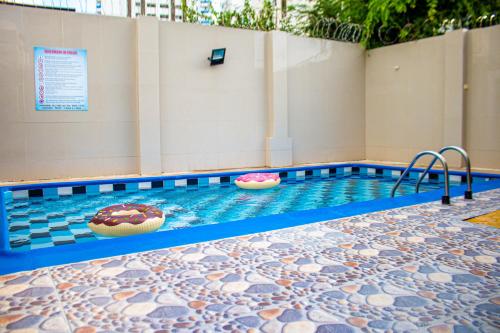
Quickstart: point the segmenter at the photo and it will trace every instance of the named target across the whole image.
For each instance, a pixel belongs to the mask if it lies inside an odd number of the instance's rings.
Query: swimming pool
[[[208,238],[231,236],[258,228],[262,231],[332,218],[339,212],[356,209],[361,213],[368,208],[372,211],[385,208],[379,200],[388,200],[392,205],[402,201],[388,198],[395,181],[401,174],[403,168],[357,164],[344,164],[323,166],[266,170],[279,173],[283,183],[277,188],[258,191],[243,190],[236,187],[233,182],[244,171],[215,174],[141,178],[71,183],[52,183],[33,185],[22,185],[2,188],[4,228],[7,224],[8,238],[3,234],[5,252],[13,254],[60,254],[52,251],[60,248],[70,252],[79,248],[88,255],[89,249],[96,250],[114,245],[125,248],[131,247],[122,240],[156,242],[165,246],[200,241],[199,236],[195,230],[206,234]],[[153,205],[163,210],[166,216],[166,223],[157,233],[112,239],[95,234],[87,227],[87,223],[100,208],[119,203],[140,203]],[[422,190],[433,195],[413,194],[415,181],[422,170],[417,170],[410,174],[398,191],[400,198],[413,198],[416,202],[440,195],[443,176],[439,171],[433,171],[429,176]],[[495,175],[475,174],[474,185],[488,184],[488,188],[499,186]],[[451,178],[451,185],[458,189],[466,178],[461,172],[453,172]],[[301,216],[299,221],[292,221],[294,216]],[[268,221],[266,226],[259,223],[264,220]]]
[[[172,189],[156,188],[133,191],[115,191],[111,192],[67,195],[56,198],[33,197],[15,200],[6,205],[9,227],[9,242],[12,251],[25,251],[39,248],[92,241],[111,238],[94,233],[88,228],[87,224],[97,211],[108,206],[124,203],[140,203],[154,206],[162,210],[166,218],[166,222],[157,232],[247,219],[256,217],[335,206],[344,204],[388,197],[394,182],[390,179],[378,178],[374,176],[362,176],[349,173],[333,177],[312,177],[299,181],[289,181],[285,178],[278,187],[266,190],[241,190],[232,183],[225,187],[215,183],[204,187],[192,186],[179,186]],[[406,181],[397,194],[401,195],[410,194],[414,189],[414,182]],[[438,189],[440,184],[436,182],[424,184],[423,192]]]

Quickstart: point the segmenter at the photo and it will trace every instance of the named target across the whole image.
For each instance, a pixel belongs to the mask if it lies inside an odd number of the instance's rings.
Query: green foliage
[[[245,0],[242,11],[231,10],[216,12],[212,7],[212,11],[216,24],[222,26],[246,29],[269,31],[275,29],[275,22],[274,7],[269,0],[265,0],[263,6],[260,11],[256,11],[250,4],[249,0]]]
[[[454,29],[483,27],[500,23],[497,14],[500,7],[500,0],[317,0],[311,4],[307,3],[299,5],[287,7],[287,16],[281,20],[279,29],[298,35],[353,42],[361,42],[365,47],[370,48],[438,35]],[[185,22],[199,22],[207,19],[215,25],[238,28],[267,31],[276,29],[276,9],[270,0],[264,0],[261,10],[255,10],[250,4],[249,0],[246,0],[241,10],[223,10],[218,12],[211,8],[211,13],[207,16],[203,16],[193,7],[188,6],[186,0],[182,0],[182,7]]]
[[[500,7],[500,0],[350,0],[318,0],[310,7],[299,7],[289,10],[292,14],[284,26],[287,31],[308,36],[359,42],[369,48],[438,35],[450,30],[462,28],[472,28],[492,25],[500,23],[497,14]]]
[[[186,0],[182,0],[182,9],[185,14],[186,22],[194,23],[199,22],[203,19],[209,19],[212,24],[221,26],[246,29],[268,31],[276,29],[275,18],[275,9],[270,0],[265,0],[261,9],[257,11],[251,5],[249,0],[245,0],[243,7],[241,11],[233,10],[225,10],[218,12],[211,6],[210,15],[206,16],[202,15],[193,7],[188,6]]]
[[[188,5],[187,0],[182,0],[181,3],[181,7],[183,15],[183,21],[189,23],[197,23],[201,21],[204,17],[200,12],[193,7]]]

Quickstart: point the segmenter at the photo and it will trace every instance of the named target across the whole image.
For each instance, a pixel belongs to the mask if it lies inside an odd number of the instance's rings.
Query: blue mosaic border
[[[286,173],[287,181],[301,181],[309,177],[326,177],[326,169],[329,177],[341,177],[358,172],[363,176],[365,167],[367,176],[396,179],[405,168],[363,164],[340,164],[293,168],[256,170],[196,175],[187,175],[135,178],[113,180],[54,183],[21,185],[0,187],[0,241],[3,250],[0,250],[0,275],[20,271],[106,257],[194,243],[290,227],[305,224],[428,202],[441,199],[442,190],[438,190],[406,196],[354,203],[333,207],[261,217],[219,224],[196,227],[196,233],[190,228],[111,239],[94,242],[90,245],[84,243],[65,245],[63,251],[58,247],[44,248],[23,252],[11,252],[8,248],[7,216],[5,206],[7,200],[15,200],[15,191],[25,191],[29,195],[42,196],[69,195],[83,193],[84,189],[86,194],[97,193],[104,188],[108,191],[124,191],[146,189],[148,183],[161,182],[170,186],[205,186],[212,179],[213,183],[229,186],[239,175],[249,172],[261,172]],[[474,173],[475,181],[473,185],[474,192],[484,191],[500,187],[500,181],[486,181],[500,179],[500,175],[478,173]],[[453,186],[451,190],[451,196],[462,196],[466,186]],[[435,170],[429,178],[437,182],[442,178],[442,171]],[[414,169],[409,177],[416,178],[423,169]],[[464,177],[466,173],[453,171],[450,175]],[[190,179],[198,179],[196,184]]]
[[[314,166],[295,168],[269,169],[207,174],[196,174],[173,176],[145,177],[141,178],[128,178],[116,180],[98,180],[75,182],[61,182],[7,186],[3,187],[5,200],[7,203],[17,199],[25,199],[39,197],[54,199],[63,196],[78,194],[97,195],[101,193],[120,191],[133,192],[157,188],[172,189],[183,187],[187,188],[200,187],[206,187],[216,184],[223,186],[228,186],[233,183],[237,177],[249,172],[268,172],[278,174],[285,182],[299,182],[312,178],[320,178],[343,177],[351,175],[358,175],[389,179],[398,179],[405,168],[398,167],[358,164],[342,164],[340,165]],[[426,178],[430,182],[444,182],[443,172],[439,170],[432,170]],[[500,177],[500,175],[473,173],[474,181],[487,181]],[[451,182],[465,182],[465,172],[451,171],[450,176]],[[407,177],[411,179],[417,179],[424,170],[415,168]]]

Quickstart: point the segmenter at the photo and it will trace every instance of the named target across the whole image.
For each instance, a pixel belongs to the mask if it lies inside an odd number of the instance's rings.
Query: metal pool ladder
[[[422,151],[416,155],[410,164],[401,175],[396,183],[392,189],[391,193],[391,197],[393,197],[397,189],[405,177],[410,171],[416,162],[423,156],[430,155],[435,157],[435,159],[439,159],[442,165],[444,170],[445,186],[444,192],[444,196],[442,196],[442,204],[450,204],[449,191],[449,182],[448,165],[445,158],[440,154],[436,152],[432,151]]]
[[[442,196],[442,204],[450,204],[449,189],[449,178],[448,165],[446,159],[441,155],[445,152],[451,150],[456,151],[463,157],[466,166],[467,182],[467,189],[464,194],[465,199],[472,199],[472,189],[471,164],[467,152],[462,148],[455,146],[445,146],[438,153],[434,151],[423,151],[417,154],[409,165],[401,175],[391,191],[391,197],[394,197],[396,191],[402,181],[410,171],[416,162],[423,156],[429,155],[434,156],[434,158],[429,165],[421,175],[418,180],[415,188],[417,193],[419,192],[419,188],[421,183],[438,159],[441,163],[444,170],[444,179],[445,185],[444,192],[444,196]]]
[[[452,150],[458,152],[462,157],[465,163],[466,171],[466,177],[467,189],[464,193],[464,199],[473,199],[472,192],[472,185],[471,166],[470,159],[467,153],[463,148],[455,146],[446,146],[441,149],[438,153],[442,155],[444,152]],[[419,192],[420,184],[433,166],[437,160],[436,156],[425,170],[417,181],[415,189],[418,194]]]

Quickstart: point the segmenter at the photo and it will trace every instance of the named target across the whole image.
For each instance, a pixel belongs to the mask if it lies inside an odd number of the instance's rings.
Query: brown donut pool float
[[[163,212],[159,209],[152,206],[141,204],[122,204],[118,205],[114,205],[101,209],[97,213],[87,225],[93,232],[107,236],[123,236],[146,233],[156,230],[162,226],[165,220]]]

